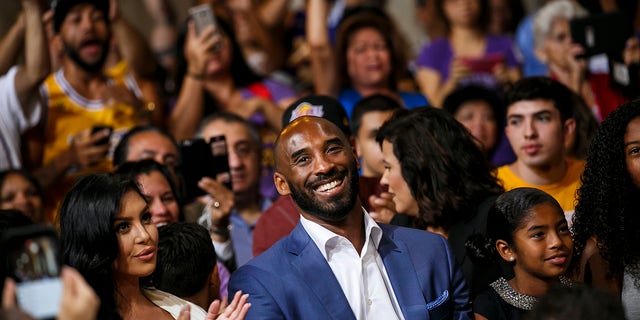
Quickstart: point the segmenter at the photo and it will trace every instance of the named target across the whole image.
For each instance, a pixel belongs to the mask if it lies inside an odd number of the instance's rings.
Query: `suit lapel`
[[[394,242],[389,235],[390,231],[383,227],[383,235],[379,244],[378,251],[382,259],[399,305],[406,319],[409,314],[408,306],[426,305],[426,302],[412,262],[405,246],[400,242]]]
[[[320,301],[328,314],[334,319],[356,319],[341,288],[329,265],[320,251],[299,222],[297,226],[291,233],[289,240],[288,250],[291,255],[291,261],[294,271],[301,280],[301,285],[309,288]]]

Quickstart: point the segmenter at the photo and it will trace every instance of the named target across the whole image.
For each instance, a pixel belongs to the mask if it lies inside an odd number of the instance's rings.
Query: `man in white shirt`
[[[276,141],[274,182],[280,195],[291,195],[301,216],[300,222],[291,234],[232,274],[229,290],[240,290],[249,294],[250,310],[246,319],[445,319],[470,319],[471,313],[466,285],[444,238],[428,232],[380,224],[371,219],[363,209],[358,194],[358,167],[357,158],[347,137],[332,123],[325,119],[312,116],[302,116],[285,127]]]
[[[38,87],[50,71],[47,40],[43,29],[40,4],[38,0],[22,0],[24,15],[23,21],[25,25],[25,64],[20,66],[14,66],[4,75],[0,79],[0,170],[22,167],[22,159],[20,151],[21,134],[30,128],[38,124],[42,113],[41,106],[38,100]]]

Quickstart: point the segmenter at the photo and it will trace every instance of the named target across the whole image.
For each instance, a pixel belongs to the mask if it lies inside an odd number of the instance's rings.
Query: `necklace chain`
[[[513,289],[504,278],[501,277],[497,280],[490,284],[490,285],[498,294],[504,301],[513,306],[520,309],[525,310],[532,310],[536,304],[538,300],[538,298],[520,293]],[[573,282],[564,276],[559,277],[560,284],[564,287],[573,287]]]

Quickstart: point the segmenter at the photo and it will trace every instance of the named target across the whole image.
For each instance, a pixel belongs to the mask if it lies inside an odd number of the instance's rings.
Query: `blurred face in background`
[[[43,204],[43,200],[41,196],[38,192],[37,187],[31,183],[28,179],[18,172],[13,173],[9,173],[5,178],[0,188],[0,209],[15,209],[20,211],[35,222],[43,222],[44,217]]]
[[[362,115],[361,124],[359,129],[355,136],[355,141],[356,153],[360,159],[361,171],[363,176],[368,177],[381,177],[384,171],[383,155],[379,144],[376,140],[377,133],[382,124],[390,118],[394,111],[371,111]]]
[[[229,122],[219,119],[209,123],[202,131],[202,136],[207,140],[217,136],[224,135],[226,139],[233,191],[235,193],[249,192],[257,189],[259,185],[260,171],[260,148],[253,139],[249,130],[244,123],[236,122]]]
[[[455,112],[454,116],[457,121],[464,125],[466,129],[470,132],[475,139],[475,141],[478,146],[483,152],[487,153],[496,146],[498,139],[498,125],[492,108],[487,102],[479,100],[465,102]]]
[[[565,69],[569,68],[568,62],[569,52],[572,47],[572,39],[570,31],[570,25],[568,20],[563,18],[557,18],[553,21],[551,30],[544,41],[544,43],[538,54],[542,61],[550,65],[561,69]]]
[[[479,0],[443,0],[443,10],[446,19],[449,23],[450,26],[458,26],[471,27],[475,25],[478,19],[478,16],[480,12],[480,5]]]
[[[365,27],[354,32],[351,37],[346,51],[348,71],[349,77],[353,86],[357,88],[364,87],[386,87],[388,82],[391,71],[391,56],[390,49],[383,36],[376,29]]]

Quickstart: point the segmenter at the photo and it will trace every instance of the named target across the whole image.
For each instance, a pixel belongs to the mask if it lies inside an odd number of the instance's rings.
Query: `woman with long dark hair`
[[[192,319],[205,319],[207,312],[196,306],[169,294],[156,292],[159,290],[144,287],[144,278],[152,274],[156,265],[158,234],[157,227],[152,221],[148,205],[135,182],[118,175],[96,174],[81,178],[63,200],[59,214],[60,238],[64,263],[77,269],[85,278],[95,291],[101,301],[98,319],[177,319],[184,311],[183,306],[189,305]],[[218,319],[238,318],[242,319],[249,306],[245,304],[247,296],[236,295],[230,309],[226,310]],[[216,314],[220,305],[219,301],[212,303],[209,313]],[[153,296],[163,295],[162,301],[150,298],[147,291],[154,291]]]
[[[497,274],[491,274],[491,270],[479,270],[466,255],[465,243],[472,234],[485,234],[487,212],[493,201],[503,190],[493,174],[492,167],[466,128],[445,111],[432,108],[419,108],[411,110],[398,110],[391,119],[380,128],[376,139],[381,145],[385,167],[385,171],[380,183],[388,186],[397,211],[418,217],[424,222],[426,230],[439,233],[448,238],[457,261],[461,264],[466,279],[474,294],[483,289]]]
[[[578,280],[610,290],[621,297],[628,319],[634,319],[640,317],[640,307],[637,302],[640,289],[640,235],[637,231],[640,227],[640,216],[638,210],[640,195],[640,101],[635,101],[621,105],[604,120],[592,141],[582,179],[582,185],[577,191],[578,199],[573,220],[573,231],[575,243],[574,274]]]

